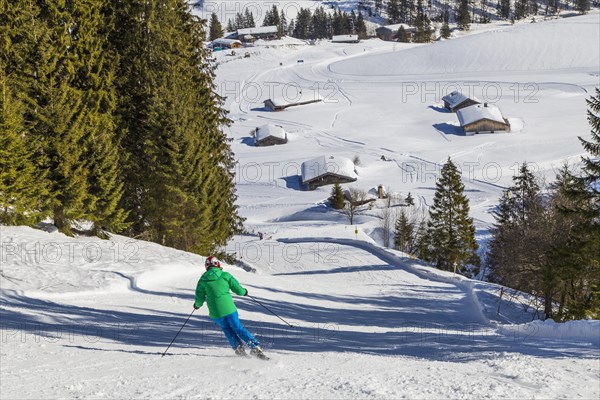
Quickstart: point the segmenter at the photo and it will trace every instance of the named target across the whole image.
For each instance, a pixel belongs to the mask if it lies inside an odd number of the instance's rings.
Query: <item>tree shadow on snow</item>
[[[289,292],[267,287],[260,288],[273,293],[273,299],[260,298],[259,301],[294,326],[290,327],[249,298],[236,298],[241,320],[268,350],[282,350],[292,352],[345,352],[384,355],[400,355],[437,360],[465,362],[495,357],[499,352],[512,352],[541,357],[569,357],[598,358],[598,348],[585,343],[539,340],[532,331],[510,336],[498,335],[494,326],[472,322],[461,312],[469,299],[458,295],[459,290],[449,285],[436,291],[429,287],[432,297],[422,296],[412,299],[406,293],[423,289],[399,284],[398,293],[372,297],[352,296],[352,289],[348,287],[348,295],[319,294],[304,292]],[[4,291],[1,297],[3,338],[16,338],[57,343],[67,347],[96,351],[119,352],[159,357],[190,314],[186,311],[170,312],[148,308],[108,309],[62,304],[52,301],[27,297],[10,291]],[[226,356],[231,350],[222,333],[206,315],[205,307],[191,318],[169,351],[170,354],[201,354],[203,348],[222,348]],[[435,298],[435,292],[453,300],[445,302]],[[281,293],[298,298],[288,301],[281,300]],[[252,320],[253,313],[262,314],[261,319],[269,322]],[[310,300],[320,300],[320,305],[310,304]],[[192,293],[183,297],[192,301]],[[331,308],[322,304],[332,304]]]

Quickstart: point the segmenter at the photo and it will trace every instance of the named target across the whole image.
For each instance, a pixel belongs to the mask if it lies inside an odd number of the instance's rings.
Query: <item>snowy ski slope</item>
[[[438,271],[402,253],[382,248],[378,228],[380,201],[349,226],[345,217],[325,205],[331,187],[300,191],[300,162],[322,155],[359,156],[358,181],[344,186],[372,191],[381,183],[389,191],[405,195],[410,191],[420,204],[431,204],[437,168],[449,155],[461,166],[480,240],[484,245],[492,219],[490,214],[504,186],[509,184],[516,164],[527,160],[549,176],[565,159],[575,163],[583,152],[576,137],[588,135],[585,100],[599,81],[599,18],[597,14],[535,24],[518,24],[425,46],[366,41],[356,45],[320,43],[312,47],[285,39],[280,47],[259,46],[248,50],[250,57],[217,53],[217,89],[224,97],[234,123],[228,130],[236,156],[239,203],[249,233],[264,232],[264,241],[253,234],[236,236],[225,249],[243,259],[245,267],[225,266],[256,298],[291,324],[292,328],[248,298],[236,297],[241,319],[262,342],[272,360],[237,359],[207,315],[206,307],[196,312],[166,357],[160,356],[192,310],[193,290],[203,268],[204,257],[118,236],[106,241],[93,238],[73,238],[24,227],[0,227],[1,348],[0,393],[1,399],[30,398],[416,398],[597,398],[600,394],[600,328],[597,321],[562,324],[530,322],[533,317],[525,296],[499,298],[501,287]],[[494,88],[501,92],[495,102],[512,123],[512,133],[466,137],[458,133],[456,116],[441,110],[441,97],[451,84],[474,89],[476,97],[489,99]],[[274,113],[263,110],[262,100],[285,91],[319,92],[327,101]],[[255,127],[271,122],[286,128],[288,145],[254,148],[250,133]]]

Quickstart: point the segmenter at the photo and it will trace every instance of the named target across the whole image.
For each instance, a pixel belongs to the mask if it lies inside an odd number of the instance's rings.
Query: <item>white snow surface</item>
[[[2,242],[1,308],[2,312],[0,382],[3,399],[28,398],[326,398],[348,399],[365,398],[597,398],[600,373],[598,365],[597,322],[577,322],[579,337],[539,335],[530,325],[500,325],[488,318],[495,316],[498,287],[433,269],[396,252],[382,248],[361,232],[357,237],[349,229],[342,235],[333,227],[312,228],[260,241],[255,236],[239,236],[233,245],[244,255],[245,263],[256,267],[256,274],[224,264],[255,298],[294,326],[290,327],[247,297],[234,297],[243,323],[260,339],[271,360],[241,359],[235,356],[203,307],[192,316],[165,358],[161,355],[192,310],[194,285],[203,271],[203,257],[117,236],[107,241],[87,238],[72,238],[23,227],[0,227]],[[530,316],[519,312],[520,305],[503,304],[503,314],[513,314],[513,322]],[[560,324],[554,331],[570,331],[572,324]],[[95,247],[96,253],[81,253],[76,250]],[[70,282],[70,292],[57,289]]]
[[[330,186],[301,191],[302,162],[314,157],[357,158],[357,182],[342,185],[373,191],[380,185],[404,198],[409,191],[418,204],[407,210],[417,215],[431,204],[440,166],[450,157],[460,168],[482,250],[486,248],[493,211],[521,162],[529,161],[536,173],[550,179],[565,160],[577,165],[584,153],[577,137],[590,138],[585,101],[599,83],[600,14],[595,14],[515,26],[499,23],[436,44],[420,45],[385,42],[375,39],[344,45],[319,40],[313,47],[288,38],[247,49],[250,58],[217,52],[217,88],[234,123],[226,130],[238,161],[235,172],[238,203],[248,234],[235,236],[223,250],[240,258],[240,267],[224,265],[254,297],[294,327],[289,326],[248,297],[235,297],[242,321],[262,342],[270,361],[236,358],[204,307],[194,313],[166,356],[160,357],[191,312],[196,282],[203,271],[204,257],[116,235],[109,240],[61,235],[23,227],[0,227],[0,395],[1,399],[42,398],[250,398],[313,399],[598,398],[600,394],[599,321],[577,321],[564,324],[534,321],[531,295],[500,296],[501,287],[445,272],[382,246],[380,220],[385,200],[376,200],[349,225],[346,216],[329,208]],[[501,107],[511,124],[512,135],[464,136],[453,115],[443,108],[441,98],[455,89]],[[287,146],[255,147],[249,131],[268,123],[282,126],[292,139]],[[264,111],[262,100],[298,92],[323,98],[322,103],[272,112]],[[392,212],[405,208],[392,203]],[[322,3],[302,1],[307,7]],[[261,241],[253,232],[263,232]]]

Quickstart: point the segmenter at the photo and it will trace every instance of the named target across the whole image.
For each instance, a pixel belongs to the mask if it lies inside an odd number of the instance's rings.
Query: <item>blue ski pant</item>
[[[248,345],[249,348],[253,348],[259,345],[259,341],[248,332],[239,320],[238,311],[220,318],[214,319],[213,320],[223,331],[232,348],[235,349],[244,342]]]

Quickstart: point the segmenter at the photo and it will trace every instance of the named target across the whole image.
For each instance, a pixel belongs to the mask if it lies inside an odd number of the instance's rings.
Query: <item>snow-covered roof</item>
[[[219,38],[212,41],[212,45],[224,45],[228,46],[232,44],[241,44],[242,42],[238,40],[234,39]]]
[[[319,93],[314,90],[310,89],[306,89],[302,91],[290,89],[285,96],[281,95],[274,96],[270,98],[271,102],[278,107],[286,107],[290,105],[296,104],[300,104],[312,102],[322,101],[323,97]]]
[[[457,91],[454,91],[449,94],[443,97],[442,100],[448,103],[451,108],[469,99],[469,97],[468,97],[462,93]],[[476,97],[472,97],[471,99],[475,101],[480,102]]]
[[[354,41],[358,41],[358,35],[334,35],[336,36],[332,36],[332,42],[343,42]]]
[[[386,28],[394,32],[398,30],[401,26],[407,31],[411,31],[417,29],[413,26],[407,25],[409,24],[397,23],[399,24],[395,24],[382,26],[379,28]]]
[[[268,124],[260,126],[256,129],[255,140],[262,140],[268,137],[274,137],[282,139],[286,139],[287,136],[285,130],[281,126],[272,124]]]
[[[238,29],[237,32],[238,36],[245,35],[251,35],[264,34],[275,33],[279,32],[277,26],[262,26],[264,27],[260,27],[248,28]]]
[[[327,157],[325,156],[320,156],[313,159],[303,162],[301,166],[302,180],[304,183],[312,180],[327,173],[331,173],[342,176],[354,179],[357,179],[358,177],[355,171],[355,164],[349,159],[344,157],[332,156]]]
[[[496,105],[491,105],[487,104],[478,104],[463,108],[457,111],[457,116],[461,125],[464,126],[483,119],[487,119],[492,121],[499,122],[505,124],[506,122],[503,117],[501,111]]]

